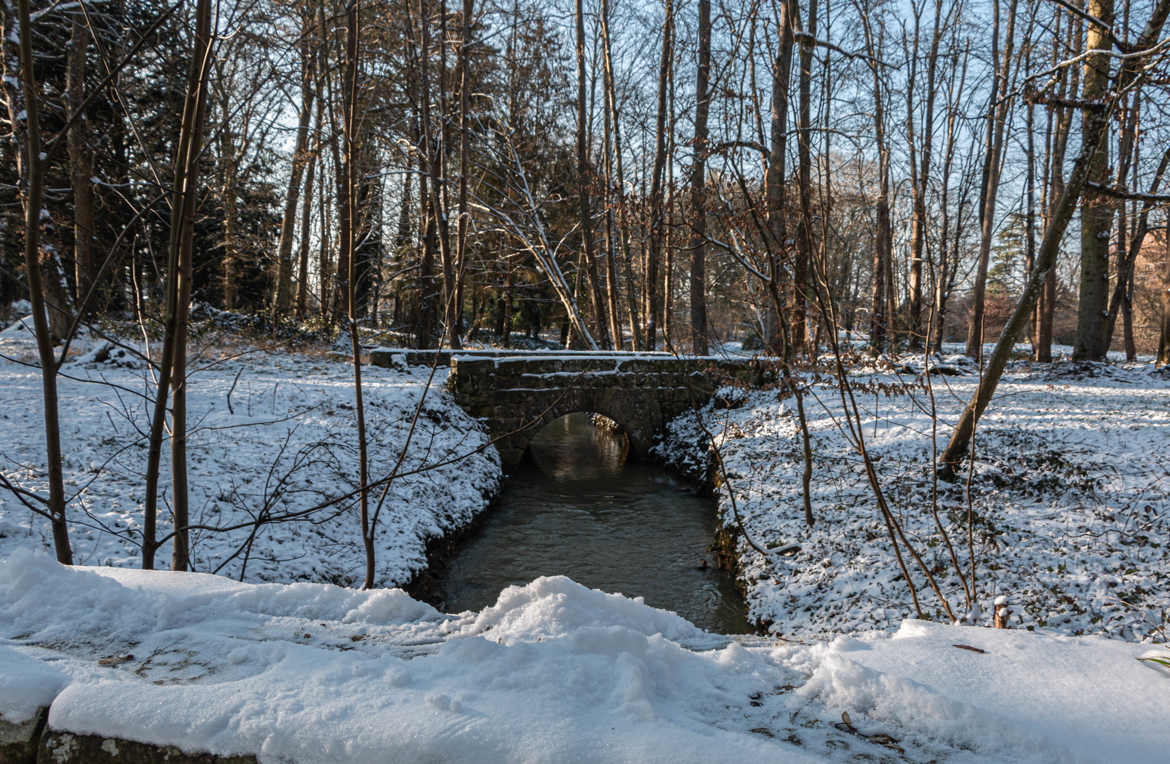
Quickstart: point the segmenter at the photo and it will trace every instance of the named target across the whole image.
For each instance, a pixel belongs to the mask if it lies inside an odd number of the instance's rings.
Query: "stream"
[[[714,501],[653,463],[625,462],[626,436],[594,427],[589,414],[570,414],[547,425],[533,439],[530,458],[507,477],[502,492],[477,528],[459,545],[437,581],[441,606],[450,613],[492,605],[506,585],[523,585],[540,576],[565,575],[586,586],[643,598],[648,605],[673,610],[705,630],[723,633],[752,633],[745,616],[745,605],[731,574],[715,567],[713,552],[708,551],[716,529]]]

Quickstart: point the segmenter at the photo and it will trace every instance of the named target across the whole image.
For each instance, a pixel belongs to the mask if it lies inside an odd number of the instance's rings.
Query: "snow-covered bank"
[[[1021,364],[1011,368],[979,427],[977,468],[971,484],[978,600],[984,610],[975,622],[989,624],[991,599],[1004,594],[1013,608],[1012,626],[1165,643],[1170,627],[1170,460],[1170,377],[1145,365],[1121,366],[1058,364],[1050,367]],[[745,529],[754,541],[769,552],[767,561],[740,539],[739,550],[752,618],[772,623],[773,632],[796,638],[822,638],[874,628],[892,630],[914,611],[858,453],[841,432],[846,425],[841,398],[831,379],[815,381],[805,400],[813,446],[812,529],[804,523],[801,482],[803,466],[797,423],[790,403],[773,391],[726,391],[700,414],[722,455]],[[931,403],[919,376],[872,371],[852,375],[866,440],[891,508],[939,580],[957,616],[967,610],[964,594],[931,515]],[[933,375],[940,451],[978,380],[975,370],[953,357],[941,364],[950,374]],[[697,475],[708,469],[708,448],[702,429],[689,414],[673,422],[659,453],[671,464]],[[964,567],[968,567],[966,480],[939,486],[940,515]],[[927,616],[946,620],[936,597],[910,563]],[[719,493],[723,522],[732,523],[732,507],[725,490]]]
[[[1141,646],[1113,640],[955,626],[908,620],[890,637],[840,638],[815,652],[813,675],[800,691],[832,707],[863,716],[869,722],[970,751],[1011,760],[1056,760],[1066,762],[1163,762],[1170,747],[1170,732],[1164,723],[1166,704],[1170,697],[1170,676],[1140,658],[1150,652]]]
[[[351,367],[325,354],[299,354],[213,343],[195,359],[188,391],[190,499],[193,525],[233,531],[192,530],[191,549],[195,569],[258,581],[314,580],[346,583],[361,579],[364,561],[355,501],[349,500],[299,518],[289,516],[356,490],[358,469]],[[479,424],[465,414],[443,389],[444,369],[427,389],[427,370],[393,370],[370,367],[363,373],[372,478],[390,473],[403,448],[419,396],[426,396],[411,445],[385,500],[377,535],[377,577],[380,584],[403,584],[426,565],[426,541],[464,526],[489,503],[501,480],[498,457]],[[138,566],[146,450],[153,385],[144,364],[124,349],[102,354],[102,341],[83,336],[58,382],[71,539],[77,563]],[[34,360],[30,333],[19,322],[0,334],[0,378],[0,470],[21,489],[45,494],[43,427],[39,371],[18,362]],[[49,526],[7,491],[0,491],[0,556],[18,548],[50,545]],[[166,494],[160,504],[160,537],[171,531]],[[168,543],[157,552],[161,565],[170,559]],[[162,491],[169,490],[169,478],[164,456]]]
[[[913,761],[1162,761],[1170,743],[1163,710],[1170,706],[1170,677],[1137,660],[1147,648],[1121,642],[907,622],[892,636],[877,633],[810,646],[754,639],[741,643],[700,631],[673,614],[552,577],[504,591],[494,607],[446,616],[396,590],[355,591],[322,584],[246,584],[208,575],[59,566],[44,554],[21,551],[0,564],[0,713],[10,720],[53,697],[49,727],[223,754],[252,753],[265,762],[494,761],[705,762],[749,758],[756,761],[847,761],[905,756]]]
[[[858,459],[840,432],[841,403],[834,386],[815,380],[808,399],[816,463],[813,529],[804,527],[795,421],[776,391],[725,391],[702,415],[723,455],[737,507],[767,560],[740,544],[752,613],[788,639],[708,635],[674,614],[557,577],[509,588],[483,611],[444,615],[395,588],[360,592],[319,581],[353,581],[363,562],[353,506],[304,521],[250,525],[267,506],[268,520],[350,491],[356,470],[349,366],[338,360],[265,351],[205,360],[191,384],[193,504],[201,525],[243,525],[231,533],[200,531],[193,546],[197,566],[225,576],[136,571],[147,373],[127,354],[99,355],[97,342],[65,369],[62,387],[73,539],[79,562],[115,566],[62,568],[46,555],[48,524],[4,493],[0,503],[0,737],[47,705],[50,729],[219,754],[256,755],[263,762],[498,761],[914,761],[1161,762],[1170,748],[1170,676],[1161,664],[1138,659],[1170,652],[1135,640],[1164,641],[1170,579],[1166,514],[1170,504],[1170,380],[1143,367],[1071,366],[1013,369],[981,427],[972,498],[980,601],[1005,593],[1016,610],[1010,631],[915,621]],[[429,390],[403,474],[390,491],[379,535],[379,579],[404,582],[422,566],[426,540],[467,525],[499,485],[499,461],[487,444],[481,429],[437,385]],[[865,434],[892,506],[958,610],[966,606],[930,517],[930,402],[912,377],[885,372],[855,375]],[[0,465],[26,489],[43,491],[37,371],[0,360]],[[376,476],[397,460],[428,372],[371,369],[366,378]],[[694,475],[708,464],[700,427],[684,418],[675,421],[662,453]],[[976,383],[972,373],[935,377],[942,434]],[[943,520],[965,561],[965,487],[943,485],[940,500]],[[18,356],[30,349],[19,328],[0,336],[0,352]],[[938,604],[918,580],[927,615],[940,619]]]

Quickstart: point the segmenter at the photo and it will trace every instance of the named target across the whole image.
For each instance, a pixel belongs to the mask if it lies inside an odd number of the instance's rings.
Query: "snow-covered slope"
[[[188,393],[190,497],[194,568],[252,580],[360,582],[364,564],[357,510],[353,498],[302,516],[297,514],[357,488],[357,447],[351,366],[329,357],[211,343],[193,361]],[[427,370],[391,370],[369,366],[363,374],[372,479],[390,474],[403,448],[419,398],[425,397],[411,445],[385,498],[377,535],[377,580],[383,584],[403,584],[425,565],[425,542],[467,524],[497,492],[501,473],[498,458],[482,427],[459,408],[443,388],[445,369],[427,386]],[[77,357],[65,365],[58,380],[70,534],[77,563],[139,566],[146,442],[152,410],[150,373],[134,355],[118,348],[102,354],[103,341],[86,336],[77,343]],[[47,494],[44,473],[45,456],[39,370],[18,362],[35,360],[29,331],[19,322],[0,333],[0,471],[22,489]],[[0,555],[17,548],[51,545],[48,523],[25,508],[10,492],[0,490]],[[169,534],[169,475],[164,448],[159,536]],[[165,544],[156,555],[161,566],[170,562],[170,544]]]
[[[979,614],[972,613],[930,509],[936,487],[941,521],[969,579],[967,474],[954,483],[933,483],[931,397],[911,368],[904,373],[860,371],[851,376],[865,441],[892,512],[937,578],[956,615],[990,626],[992,599],[1001,595],[1009,599],[1013,626],[1162,642],[1170,636],[1170,393],[1170,376],[1147,365],[1120,366],[1057,364],[1051,367],[1021,365],[1009,371],[980,424],[975,439],[977,458],[970,491]],[[735,524],[728,486],[749,536],[769,553],[766,560],[741,539],[739,549],[752,617],[772,623],[773,632],[799,638],[822,638],[874,628],[889,630],[915,614],[861,459],[849,438],[842,398],[831,378],[812,383],[805,399],[813,450],[812,503],[815,526],[806,526],[802,500],[803,455],[792,401],[773,391],[726,390],[701,413],[703,428],[688,414],[674,421],[659,451],[670,463],[699,476],[708,469],[708,443],[704,430],[712,434],[730,478],[718,498],[724,523]],[[979,381],[974,367],[956,357],[937,362],[955,375],[932,374],[937,420],[937,451],[941,451],[960,412]],[[948,620],[925,578],[903,548],[926,614],[933,620]]]

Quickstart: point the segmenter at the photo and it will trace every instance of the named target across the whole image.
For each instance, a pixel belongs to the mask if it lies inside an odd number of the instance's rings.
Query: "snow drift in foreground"
[[[1170,677],[1137,660],[1148,647],[1106,640],[907,622],[896,632],[810,645],[735,640],[702,632],[679,617],[624,597],[586,589],[565,578],[546,578],[504,591],[496,604],[479,612],[444,615],[396,590],[358,591],[320,584],[247,584],[209,575],[61,566],[39,553],[18,551],[0,565],[0,709],[9,721],[25,718],[54,695],[50,726],[218,753],[258,753],[262,761],[355,762],[399,760],[594,761],[854,760],[857,755],[957,761],[1162,761],[1169,746]]]

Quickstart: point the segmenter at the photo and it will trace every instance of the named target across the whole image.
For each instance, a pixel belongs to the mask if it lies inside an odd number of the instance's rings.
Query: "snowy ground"
[[[701,415],[724,459],[743,526],[768,556],[739,544],[751,615],[772,625],[770,636],[735,638],[704,633],[674,614],[553,577],[503,591],[494,607],[445,615],[395,589],[359,591],[320,582],[353,583],[363,566],[356,512],[351,502],[302,522],[265,523],[248,546],[257,513],[276,517],[352,491],[356,465],[350,367],[329,354],[238,347],[209,334],[190,389],[192,506],[201,525],[248,527],[194,536],[195,566],[218,575],[136,571],[149,372],[125,352],[97,361],[98,340],[85,338],[60,383],[76,568],[60,567],[48,557],[48,524],[0,492],[0,718],[17,723],[51,701],[50,726],[218,753],[257,753],[263,762],[482,761],[908,761],[1162,762],[1170,748],[1170,672],[1143,657],[1170,657],[1165,644],[1170,603],[1170,379],[1144,366],[1014,366],[981,424],[970,508],[976,518],[977,625],[988,623],[991,598],[1006,594],[1014,610],[1011,631],[916,621],[858,459],[839,429],[842,402],[827,377],[814,381],[806,401],[814,440],[814,528],[805,528],[801,511],[799,442],[789,404],[774,391],[727,391]],[[426,389],[426,371],[365,371],[375,477],[397,461],[415,404],[426,390],[426,403],[405,462],[410,472],[393,483],[378,535],[378,578],[386,585],[404,582],[423,566],[426,540],[466,524],[497,490],[500,471],[494,448],[445,464],[486,445],[486,437],[437,384]],[[911,360],[854,373],[866,438],[891,505],[957,612],[969,611],[930,512],[930,401]],[[28,333],[16,325],[0,337],[0,470],[27,490],[44,491],[39,384]],[[941,441],[978,378],[953,357],[945,364],[958,376],[933,376]],[[685,417],[675,422],[661,452],[676,465],[698,475],[710,461],[702,431]],[[965,566],[966,487],[940,485],[940,516]],[[926,615],[941,622],[941,607],[914,571]],[[731,504],[725,491],[719,507],[730,524]]]
[[[1170,704],[1170,679],[1156,664],[1140,662],[1143,646],[1094,638],[1073,638],[906,621],[894,635],[872,635],[807,646],[757,639],[742,643],[701,632],[674,614],[552,577],[504,591],[495,605],[476,612],[445,616],[395,590],[358,591],[319,584],[243,584],[219,577],[111,568],[63,568],[41,553],[19,552],[0,567],[0,715],[16,722],[52,699],[51,727],[220,753],[257,753],[264,762],[497,761],[707,762],[737,760],[772,761],[1163,761],[1170,739],[1164,711]]]
[[[978,624],[990,624],[992,599],[1003,594],[1012,605],[1014,627],[1162,642],[1168,639],[1170,600],[1170,376],[1147,365],[1021,365],[1012,366],[981,423],[976,437],[977,467],[969,485],[973,518]],[[803,464],[793,404],[773,391],[729,391],[700,414],[720,451],[747,535],[768,553],[766,559],[740,539],[739,548],[752,616],[789,638],[821,638],[868,629],[893,629],[914,611],[857,450],[841,432],[847,425],[835,380],[821,376],[805,397],[813,450],[812,529],[804,521],[801,482]],[[883,370],[859,370],[851,375],[863,423],[862,430],[890,507],[935,576],[957,617],[971,610],[932,512],[931,401],[920,374],[921,360],[905,359]],[[951,428],[978,381],[977,369],[952,356],[940,364],[956,375],[931,374],[938,415],[938,450],[944,447]],[[660,451],[673,464],[696,475],[708,469],[708,444],[701,427],[689,416],[677,419]],[[938,483],[939,515],[966,576],[970,577],[970,552],[966,538],[967,474],[957,484]],[[923,574],[908,560],[927,616],[946,621],[939,599],[929,590]],[[734,524],[732,503],[722,490],[719,507],[725,524]]]
[[[328,581],[345,584],[361,580],[364,562],[356,503],[350,499],[292,521],[279,519],[352,492],[357,488],[357,453],[351,365],[320,350],[314,355],[230,344],[210,331],[198,341],[206,349],[193,361],[188,395],[191,523],[235,531],[192,530],[191,548],[195,569],[253,581]],[[372,478],[388,475],[399,458],[419,396],[426,395],[418,426],[399,472],[387,495],[377,534],[377,579],[383,585],[403,584],[425,565],[425,541],[465,525],[485,507],[498,488],[500,472],[495,448],[486,447],[487,435],[443,390],[444,369],[427,389],[427,369],[396,371],[367,366],[363,371]],[[118,348],[102,361],[94,360],[102,341],[83,337],[58,381],[71,538],[76,563],[124,566],[139,565],[143,483],[153,384],[143,361]],[[0,333],[0,470],[19,487],[46,495],[43,465],[45,457],[39,371],[19,362],[36,360],[30,334],[19,322]],[[51,545],[48,524],[5,491],[0,491],[0,557],[16,548]],[[169,472],[164,455],[159,535],[169,534]],[[169,564],[170,544],[158,550],[159,565]]]

